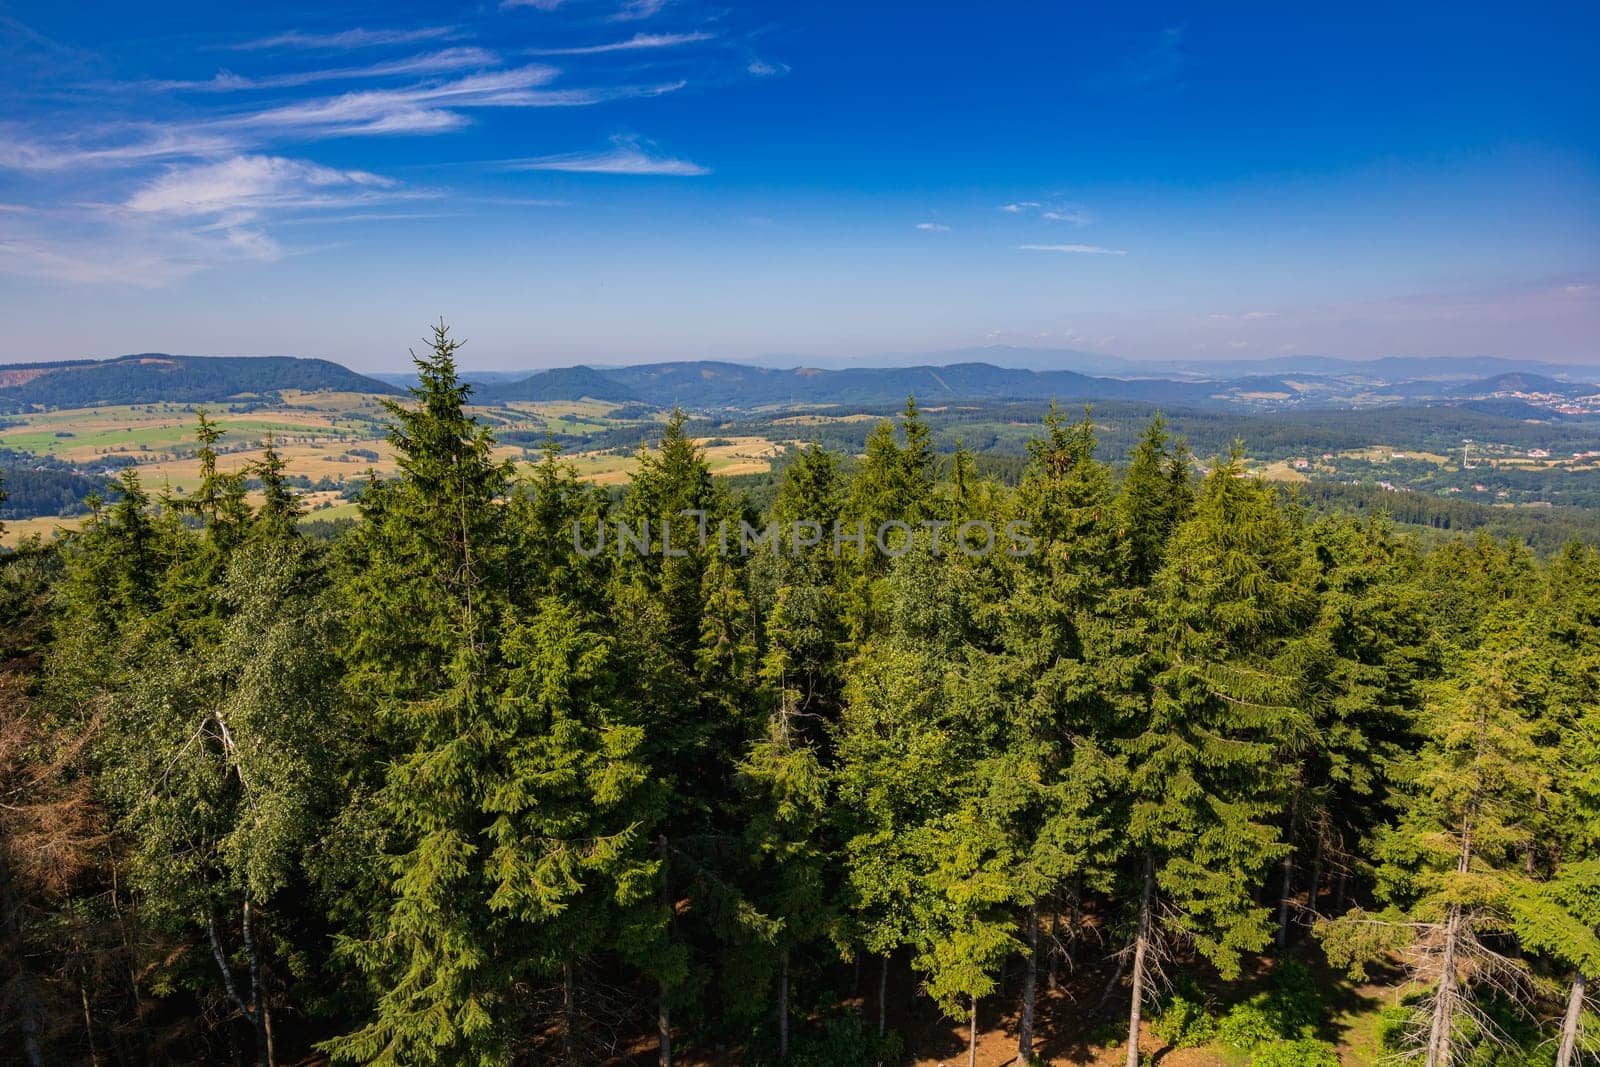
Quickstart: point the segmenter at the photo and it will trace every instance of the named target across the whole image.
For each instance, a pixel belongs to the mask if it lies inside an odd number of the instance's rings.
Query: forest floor
[[[1106,998],[1103,994],[1113,974],[1108,962],[1062,976],[1055,990],[1048,987],[1046,972],[1040,969],[1034,1055],[1052,1067],[1123,1067],[1126,1061],[1127,991],[1125,979]],[[899,967],[892,972],[888,1026],[905,1037],[908,1055],[900,1062],[908,1067],[966,1067],[968,1025],[943,1016],[929,998],[915,990],[907,997],[909,975]],[[1380,1059],[1377,1036],[1378,1012],[1399,993],[1395,984],[1353,984],[1339,974],[1323,971],[1327,1015],[1318,1036],[1335,1044],[1343,1067],[1373,1067]],[[977,1067],[999,1067],[1017,1062],[1018,1009],[1021,975],[1014,970],[1008,977],[1004,999],[998,994],[980,1002]],[[1147,1020],[1141,1029],[1140,1050],[1156,1067],[1248,1067],[1251,1054],[1217,1043],[1195,1048],[1171,1048],[1156,1035]],[[742,1062],[739,1050],[700,1051],[685,1049],[674,1060],[685,1067],[735,1067]],[[1257,988],[1268,968],[1235,984],[1211,983],[1212,990],[1225,1003],[1244,999]],[[871,1021],[876,1010],[875,991],[843,1002]],[[630,1064],[656,1063],[654,1041],[641,1041]]]

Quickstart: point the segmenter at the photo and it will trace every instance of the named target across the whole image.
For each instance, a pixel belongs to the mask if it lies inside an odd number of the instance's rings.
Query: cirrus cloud
[[[1127,255],[1127,250],[1109,248],[1095,245],[1081,244],[1025,244],[1017,246],[1019,250],[1120,256]]]
[[[613,137],[613,148],[602,152],[559,155],[521,160],[507,161],[501,165],[510,170],[547,171],[579,173],[625,175],[700,176],[711,174],[711,169],[686,160],[652,155],[642,147],[637,137]]]

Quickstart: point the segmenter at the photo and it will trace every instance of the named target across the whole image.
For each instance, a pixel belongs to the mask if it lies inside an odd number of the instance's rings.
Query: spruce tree
[[[1426,709],[1428,740],[1412,776],[1416,784],[1398,820],[1377,838],[1379,893],[1389,906],[1380,913],[1355,912],[1320,928],[1328,958],[1360,975],[1368,959],[1405,947],[1415,974],[1430,990],[1405,1037],[1432,1067],[1446,1067],[1466,1051],[1464,1043],[1496,1034],[1495,1022],[1475,1003],[1474,988],[1515,997],[1527,994],[1529,976],[1525,961],[1503,951],[1507,939],[1522,934],[1532,947],[1546,947],[1552,927],[1600,948],[1548,898],[1527,861],[1538,798],[1551,790],[1551,766],[1542,756],[1526,683],[1529,651],[1514,646],[1515,618],[1502,612],[1484,646],[1463,657],[1452,676],[1436,686]],[[1595,950],[1574,942],[1569,948],[1592,960]]]
[[[1118,641],[1120,599],[1113,594],[1115,571],[1113,509],[1109,472],[1094,458],[1094,428],[1088,413],[1071,425],[1052,404],[1043,435],[1030,443],[1030,462],[1018,491],[1018,514],[1027,524],[1038,549],[1003,566],[1000,554],[987,561],[980,613],[996,622],[993,640],[973,650],[975,719],[969,728],[982,740],[982,807],[1004,838],[1010,902],[1020,913],[1025,962],[1018,1053],[1025,1060],[1032,1056],[1041,909],[1071,882],[1075,892],[1101,883],[1114,868],[1117,849],[1109,798],[1122,766],[1112,753],[1128,669]]]
[[[616,570],[612,581],[613,615],[646,736],[642,751],[663,816],[656,829],[658,907],[655,926],[640,930],[629,956],[657,979],[661,1063],[670,1065],[673,1004],[693,1002],[684,986],[694,952],[723,953],[771,927],[746,898],[740,875],[742,858],[733,846],[740,835],[735,767],[761,719],[755,702],[757,659],[741,549],[741,511],[712,479],[702,451],[688,435],[681,411],[670,418],[657,449],[644,451],[618,517],[637,540],[625,541],[619,529]],[[702,957],[696,977],[711,970]]]
[[[338,948],[370,980],[375,1006],[372,1020],[325,1046],[338,1060],[379,1064],[500,1064],[508,1058],[508,997],[520,963],[499,950],[505,917],[489,905],[495,888],[484,864],[488,850],[482,801],[492,713],[503,692],[497,626],[504,607],[504,509],[496,502],[509,488],[510,469],[492,457],[492,438],[465,410],[469,389],[457,376],[454,356],[460,345],[436,326],[431,351],[415,359],[419,380],[410,405],[387,400],[399,473],[395,481],[371,484],[361,503],[365,521],[353,532],[342,592],[350,613],[348,681],[375,723],[383,770],[364,805],[365,819],[379,851],[375,867],[351,887],[347,913],[366,908],[371,917],[340,935]]]
[[[1239,446],[1208,477],[1192,517],[1175,533],[1155,585],[1154,624],[1163,669],[1156,676],[1145,720],[1125,746],[1130,771],[1128,840],[1137,870],[1133,893],[1138,905],[1133,960],[1128,1063],[1137,1067],[1139,1026],[1152,955],[1163,950],[1165,927],[1169,922],[1227,977],[1238,973],[1242,953],[1259,951],[1271,938],[1267,911],[1252,899],[1251,889],[1286,849],[1277,824],[1288,786],[1280,754],[1305,740],[1310,725],[1294,681],[1290,642],[1309,622],[1308,577],[1296,530],[1278,507],[1272,490],[1245,473]]]

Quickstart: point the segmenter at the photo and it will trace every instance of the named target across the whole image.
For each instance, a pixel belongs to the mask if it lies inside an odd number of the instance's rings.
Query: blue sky
[[[1166,6],[1045,3],[713,3],[700,0],[510,0],[482,5],[157,5],[0,3],[0,308],[8,324],[0,360],[51,359],[147,351],[316,354],[366,369],[398,369],[427,322],[444,315],[470,340],[465,362],[484,369],[701,357],[833,364],[976,345],[1076,348],[1135,359],[1486,354],[1600,362],[1600,18],[1594,5],[1342,7],[1300,14],[1287,4]]]

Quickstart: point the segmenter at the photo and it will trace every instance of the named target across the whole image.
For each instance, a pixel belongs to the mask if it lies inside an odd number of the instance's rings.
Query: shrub
[[[1404,1050],[1406,1028],[1417,1008],[1411,1003],[1392,1003],[1380,1009],[1376,1026],[1376,1034],[1380,1050],[1388,1054],[1395,1054]]]
[[[1316,1027],[1323,1014],[1323,991],[1311,969],[1299,960],[1288,958],[1279,961],[1274,969],[1270,984],[1270,995],[1272,1007],[1279,1020],[1281,1035],[1285,1037],[1300,1037]]]
[[[1217,1037],[1226,1044],[1242,1050],[1248,1051],[1284,1036],[1281,1018],[1273,1008],[1269,994],[1263,993],[1231,1008],[1217,1025]]]
[[[1293,1041],[1278,1040],[1258,1047],[1251,1056],[1250,1067],[1341,1067],[1335,1047],[1324,1041],[1307,1038]]]
[[[900,1062],[904,1054],[903,1039],[896,1033],[890,1033],[881,1038],[865,1029],[856,1017],[838,1016],[827,1021],[821,1033],[802,1035],[794,1044],[789,1062],[794,1067],[886,1067]]]
[[[1195,999],[1179,994],[1172,997],[1152,1025],[1153,1032],[1165,1043],[1176,1048],[1192,1047],[1203,1044],[1213,1039],[1217,1033],[1217,1020],[1204,1004]]]
[[[1314,1033],[1323,1011],[1321,991],[1311,970],[1299,961],[1288,959],[1279,962],[1273,973],[1268,990],[1231,1009],[1217,1025],[1217,1036],[1224,1042],[1236,1048],[1248,1051],[1269,1043],[1286,1042],[1292,1045],[1309,1040]]]

